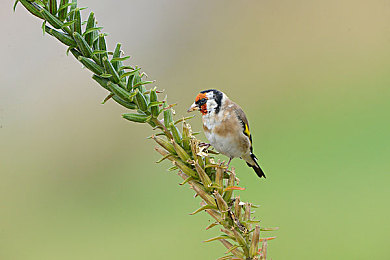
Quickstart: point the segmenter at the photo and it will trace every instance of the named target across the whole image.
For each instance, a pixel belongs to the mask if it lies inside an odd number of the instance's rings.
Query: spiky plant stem
[[[154,149],[163,156],[159,162],[167,159],[173,163],[172,170],[177,170],[180,177],[184,180],[181,184],[188,184],[202,200],[201,207],[192,213],[192,215],[202,211],[206,212],[216,221],[205,229],[221,226],[222,235],[206,240],[205,242],[215,241],[219,240],[227,249],[224,256],[218,259],[236,259],[255,260],[266,259],[267,241],[274,237],[260,238],[260,232],[275,230],[260,227],[257,221],[253,219],[251,209],[255,206],[248,202],[241,202],[239,197],[234,197],[233,190],[240,190],[234,169],[228,171],[224,163],[215,162],[213,157],[205,147],[200,147],[200,141],[195,138],[188,123],[184,118],[174,122],[171,106],[166,100],[158,101],[158,95],[159,91],[155,88],[147,90],[144,86],[154,82],[142,80],[145,74],[140,72],[140,68],[122,65],[129,57],[122,57],[121,45],[117,44],[114,52],[109,52],[106,45],[105,34],[101,33],[102,27],[97,27],[94,13],[90,12],[84,29],[81,17],[81,8],[77,8],[77,0],[59,0],[58,5],[56,0],[16,0],[14,9],[19,1],[30,13],[43,20],[43,30],[69,47],[68,51],[88,69],[93,73],[92,78],[109,92],[103,103],[111,99],[123,106],[136,112],[123,114],[124,118],[132,122],[146,123],[161,131],[151,137],[159,146]],[[183,124],[181,132],[177,127],[179,123]]]

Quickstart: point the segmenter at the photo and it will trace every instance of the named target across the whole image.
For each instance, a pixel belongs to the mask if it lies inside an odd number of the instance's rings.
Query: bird
[[[253,152],[252,141],[252,136],[250,132],[247,118],[244,112],[240,106],[228,98],[228,96],[219,90],[213,89],[209,89],[200,92],[196,97],[194,102],[190,107],[187,112],[198,111],[202,114],[203,129],[206,137],[211,145],[220,153],[229,157],[229,160],[227,166],[228,168],[232,159],[237,157],[245,160],[248,166],[254,169],[254,170],[259,178],[266,177],[263,171],[259,165],[256,157]]]

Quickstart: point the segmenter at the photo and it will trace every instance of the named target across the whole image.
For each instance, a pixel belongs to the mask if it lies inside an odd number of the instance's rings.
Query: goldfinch
[[[245,114],[239,105],[230,100],[225,94],[220,91],[213,89],[201,91],[187,112],[191,112],[196,110],[200,111],[202,115],[203,127],[205,134],[211,145],[220,153],[229,157],[228,168],[232,159],[238,157],[246,161],[247,165],[253,169],[259,177],[266,177],[259,165],[256,157],[253,153],[252,142],[252,137],[249,130],[248,121]]]

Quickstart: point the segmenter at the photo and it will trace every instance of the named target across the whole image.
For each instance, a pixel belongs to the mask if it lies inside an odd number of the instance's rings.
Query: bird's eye
[[[204,104],[208,101],[204,98],[201,99],[197,102],[199,106],[205,105]]]

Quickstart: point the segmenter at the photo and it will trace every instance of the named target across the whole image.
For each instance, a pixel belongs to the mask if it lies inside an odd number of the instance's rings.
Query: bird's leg
[[[232,159],[233,158],[230,158],[227,165],[227,169],[226,170],[230,169],[229,168],[230,163]]]

